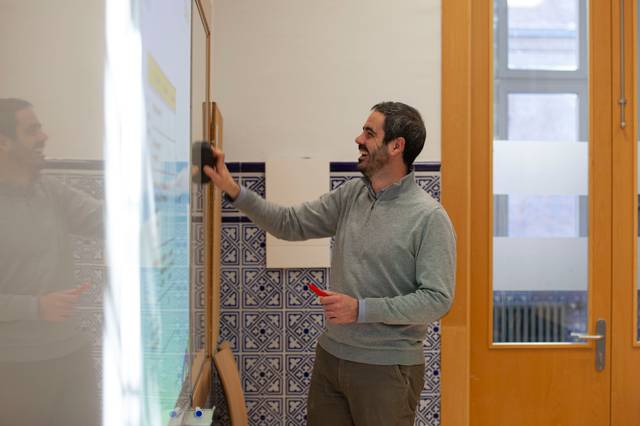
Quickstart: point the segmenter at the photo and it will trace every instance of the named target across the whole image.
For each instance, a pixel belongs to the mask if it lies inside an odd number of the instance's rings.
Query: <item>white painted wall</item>
[[[102,159],[103,126],[104,26],[104,0],[0,0],[0,97],[19,97],[32,102],[49,138],[45,154],[49,157],[83,159]]]
[[[310,156],[338,161],[356,161],[357,155],[354,140],[369,113],[369,107],[382,100],[399,100],[419,108],[427,124],[427,144],[418,161],[440,161],[440,0],[407,0],[392,2],[384,0],[326,0],[322,1],[296,0],[215,0],[214,33],[214,100],[219,102],[225,121],[225,149],[228,161],[264,161],[270,158]]]

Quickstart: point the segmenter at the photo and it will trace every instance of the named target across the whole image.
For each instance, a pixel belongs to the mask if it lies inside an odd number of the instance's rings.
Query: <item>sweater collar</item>
[[[373,189],[370,181],[365,177],[362,178],[366,184],[368,190],[371,197],[376,200],[390,200],[396,198],[401,194],[408,191],[412,187],[415,185],[415,174],[413,170],[399,180],[388,186],[382,189],[376,193]]]

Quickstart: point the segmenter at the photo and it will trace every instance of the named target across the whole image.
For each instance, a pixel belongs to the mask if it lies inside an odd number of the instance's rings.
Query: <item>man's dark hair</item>
[[[383,142],[387,145],[390,141],[402,136],[406,141],[402,159],[409,170],[415,159],[423,149],[426,138],[426,131],[423,119],[420,114],[415,108],[400,102],[382,102],[373,106],[371,110],[383,114],[385,118],[383,128],[385,135]]]
[[[12,139],[16,139],[16,112],[23,109],[32,107],[32,104],[24,100],[16,98],[0,98],[0,134],[1,134]]]

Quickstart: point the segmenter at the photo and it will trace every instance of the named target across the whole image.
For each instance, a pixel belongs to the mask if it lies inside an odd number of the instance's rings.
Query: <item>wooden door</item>
[[[458,298],[450,315],[443,322],[442,375],[443,425],[640,425],[637,266],[637,216],[636,59],[637,6],[626,0],[626,11],[621,13],[621,1],[472,0],[443,3],[443,201],[455,224],[459,235]],[[554,43],[574,38],[575,62],[557,56],[541,65],[525,59],[536,47],[532,37],[549,37],[536,60],[554,49]],[[552,134],[557,122],[567,121],[563,107],[575,107],[577,118],[574,132]],[[535,23],[544,7],[555,9],[550,27]],[[619,126],[622,117],[618,101],[625,98],[626,127]],[[571,8],[575,13],[575,25],[561,21]],[[572,333],[591,336],[594,341],[573,337]],[[504,21],[520,22],[520,26],[505,27]]]

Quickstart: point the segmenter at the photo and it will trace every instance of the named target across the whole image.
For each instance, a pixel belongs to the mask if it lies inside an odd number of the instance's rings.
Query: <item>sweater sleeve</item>
[[[87,238],[100,239],[104,239],[104,203],[94,198],[90,195],[65,185],[60,184],[54,181],[48,183],[55,186],[56,202],[59,202],[59,207],[67,221],[70,233]]]
[[[0,322],[5,322],[27,320],[37,320],[39,316],[38,309],[38,299],[34,296],[22,295],[0,294]]]
[[[303,203],[296,206],[286,207],[267,201],[254,192],[242,187],[240,196],[233,202],[234,206],[243,212],[257,225],[277,238],[285,240],[294,241],[328,237],[335,235],[341,208],[340,198],[343,186],[323,195],[316,200]]]
[[[373,322],[397,325],[430,323],[439,319],[447,313],[453,303],[455,280],[455,262],[456,254],[455,235],[451,222],[443,209],[437,208],[429,217],[415,260],[417,288],[415,292],[400,296],[380,298],[366,298],[366,314],[363,322]]]

